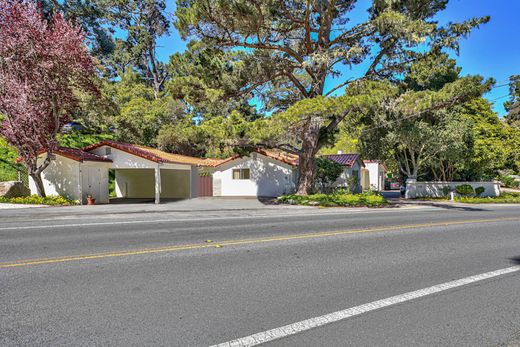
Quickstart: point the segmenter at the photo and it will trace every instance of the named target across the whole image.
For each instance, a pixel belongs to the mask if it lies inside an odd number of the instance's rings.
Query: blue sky
[[[490,22],[475,30],[468,38],[461,41],[459,56],[452,55],[462,67],[462,75],[475,74],[495,78],[498,86],[508,82],[509,75],[520,74],[520,32],[518,28],[520,9],[520,0],[450,0],[447,9],[438,15],[437,20],[441,23],[456,22],[471,18],[489,15],[491,18]],[[166,61],[171,53],[185,50],[186,42],[182,41],[174,27],[169,37],[160,38],[159,56]],[[502,116],[506,113],[502,103],[507,100],[508,89],[505,85],[494,89],[485,96],[493,103],[494,110]],[[369,0],[360,0],[353,13],[353,22],[361,21],[365,18]],[[167,0],[168,11],[174,12],[174,0]],[[356,71],[345,71],[345,77],[355,75]]]

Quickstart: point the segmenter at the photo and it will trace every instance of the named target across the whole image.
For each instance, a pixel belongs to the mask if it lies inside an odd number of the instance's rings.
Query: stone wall
[[[5,182],[0,182],[0,197],[10,198],[17,197],[21,197],[28,196],[30,195],[30,191],[29,189],[25,187],[23,183],[18,181],[7,181]]]

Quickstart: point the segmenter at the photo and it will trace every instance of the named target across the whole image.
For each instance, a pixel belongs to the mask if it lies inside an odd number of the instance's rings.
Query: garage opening
[[[114,169],[113,180],[113,192],[112,197],[119,199],[134,199],[137,201],[152,201],[155,197],[156,182],[155,181],[155,169],[128,169]],[[160,169],[161,184],[160,185],[160,199],[186,199],[190,198],[191,181],[191,174],[190,170],[171,169]]]

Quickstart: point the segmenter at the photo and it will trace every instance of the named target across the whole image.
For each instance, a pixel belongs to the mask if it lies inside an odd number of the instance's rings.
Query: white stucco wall
[[[381,164],[377,163],[365,163],[365,167],[369,170],[370,184],[371,189],[379,191],[384,190],[384,177],[385,173],[384,168]]]
[[[345,188],[349,186],[348,181],[351,176],[352,176],[353,172],[357,170],[358,174],[358,189],[362,188],[361,187],[361,163],[359,160],[351,167],[347,167],[345,166],[343,171],[341,175],[339,176],[334,185],[334,187],[345,187]]]
[[[445,196],[443,189],[447,187],[453,190],[460,185],[467,184],[471,185],[475,189],[478,187],[484,187],[486,191],[481,195],[484,197],[495,197],[500,195],[500,182],[450,182],[422,181],[408,180],[406,183],[406,198],[435,197],[441,197]]]
[[[46,195],[57,195],[65,197],[72,200],[80,200],[80,183],[80,163],[71,159],[57,155],[56,155],[49,165],[42,173],[42,179]],[[29,187],[31,191],[31,194],[37,194],[36,185],[30,176],[29,179]],[[42,163],[46,156],[46,153],[38,158],[38,166]]]
[[[79,162],[56,154],[55,158],[42,173],[42,180],[47,195],[57,195],[65,197],[72,200],[78,200],[85,204],[88,193],[96,199],[97,203],[109,203],[108,188],[108,168],[111,163],[92,161]],[[36,186],[33,180],[29,176],[29,187],[32,194],[37,194]],[[45,154],[38,159],[39,164],[45,159]]]
[[[112,160],[111,168],[155,168],[157,165],[157,163],[123,151],[110,147],[109,146],[111,154],[107,155],[107,146],[103,146],[90,151],[90,152],[101,156],[105,156]]]
[[[295,188],[295,175],[291,166],[270,158],[258,153],[251,153],[251,156],[239,158],[223,165],[215,169],[213,173],[213,180],[214,196],[250,196],[273,197],[293,192]],[[233,169],[240,169],[243,168],[250,168],[250,179],[243,179],[237,180],[233,179]]]

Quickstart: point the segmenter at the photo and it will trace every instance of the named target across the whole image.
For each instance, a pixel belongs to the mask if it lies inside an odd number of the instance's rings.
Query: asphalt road
[[[441,206],[370,210],[354,209],[275,208],[193,212],[167,210],[125,213],[123,209],[37,209],[0,211],[0,346],[45,346],[68,345],[97,346],[210,346],[366,304],[370,309],[363,313],[269,342],[273,346],[418,346],[422,345],[513,346],[520,341],[520,206]],[[502,269],[514,269],[507,273],[414,298],[379,308],[372,302]]]

